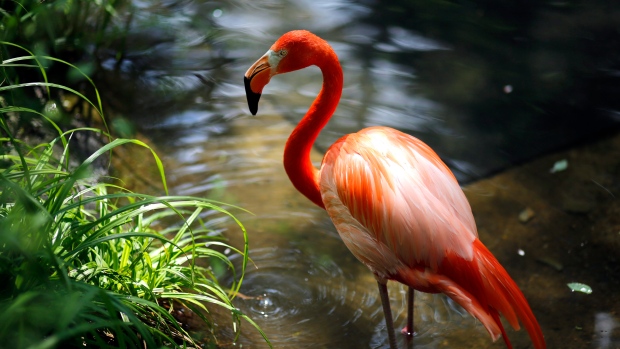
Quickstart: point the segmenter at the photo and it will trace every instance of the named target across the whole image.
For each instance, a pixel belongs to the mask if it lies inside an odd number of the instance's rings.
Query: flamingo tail
[[[536,349],[545,349],[546,346],[541,329],[524,296],[516,284],[487,248],[477,239],[473,242],[474,250],[474,256],[472,260],[466,260],[449,252],[435,273],[427,268],[420,267],[403,269],[393,278],[398,281],[421,291],[434,293],[439,292],[446,294],[482,323],[494,341],[503,336],[507,348],[513,349],[498,315],[502,314],[516,331],[520,328],[519,321],[523,324],[529,335]]]
[[[488,249],[484,246],[480,240],[476,239],[474,242],[474,261],[477,261],[479,272],[483,287],[480,293],[473,293],[476,295],[480,294],[481,302],[486,302],[488,305],[496,322],[502,331],[507,347],[511,348],[510,344],[497,315],[497,311],[503,315],[515,330],[520,329],[519,322],[521,322],[527,331],[536,349],[546,349],[546,344],[541,329],[525,297],[519,288],[506,271]]]

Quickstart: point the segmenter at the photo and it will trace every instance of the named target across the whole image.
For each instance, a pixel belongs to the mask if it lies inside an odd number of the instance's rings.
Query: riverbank
[[[620,146],[620,134],[608,138],[542,157],[466,187],[465,191],[470,201],[478,225],[480,238],[507,268],[526,296],[543,329],[549,348],[620,348],[620,315],[618,311],[620,303],[620,279]],[[591,294],[571,291],[567,285],[572,282],[585,283],[593,289]],[[554,164],[565,161],[567,165],[566,169],[553,172]],[[515,342],[517,348],[527,348],[527,338]]]

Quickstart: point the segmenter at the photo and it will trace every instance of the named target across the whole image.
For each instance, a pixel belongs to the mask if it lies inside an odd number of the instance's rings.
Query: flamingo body
[[[537,323],[531,311],[518,311],[525,306],[529,310],[527,302],[516,285],[486,247],[478,240],[476,227],[469,203],[452,173],[431,148],[416,138],[388,127],[371,127],[343,137],[329,148],[323,160],[319,176],[320,190],[324,205],[343,241],[356,258],[366,265],[380,280],[395,280],[421,291],[429,293],[445,293],[481,321],[495,341],[504,331],[497,317],[497,310],[501,311],[515,329],[519,328],[518,317],[522,317],[527,329],[537,331]]]
[[[255,115],[260,94],[273,75],[317,65],[322,71],[324,80],[322,89],[307,113],[289,137],[284,153],[285,168],[294,186],[318,206],[325,208],[342,239],[353,255],[372,271],[383,291],[388,280],[395,280],[422,292],[446,294],[481,322],[495,341],[502,335],[508,348],[512,347],[498,316],[503,315],[515,330],[520,328],[520,322],[524,324],[536,349],[546,348],[541,330],[524,296],[505,270],[479,239],[470,206],[454,175],[431,148],[417,138],[387,127],[371,127],[342,137],[328,149],[319,170],[312,165],[309,156],[314,141],[335,110],[341,95],[343,78],[336,54],[324,40],[306,31],[295,31],[284,34],[244,75],[250,111]],[[386,319],[392,324],[386,292],[382,297]],[[390,344],[394,349],[395,342],[391,333]]]
[[[322,163],[320,173],[320,190],[325,207],[337,228],[358,223],[359,232],[352,234],[344,234],[338,229],[345,243],[359,260],[363,254],[368,259],[375,259],[378,244],[390,251],[392,256],[403,266],[412,267],[422,265],[436,270],[449,251],[467,260],[471,260],[473,256],[472,242],[477,238],[476,228],[469,204],[452,173],[431,148],[416,138],[388,127],[371,127],[342,138],[329,148]],[[397,264],[364,262],[373,272],[388,279]],[[363,249],[357,241],[364,236],[370,237],[373,245]]]

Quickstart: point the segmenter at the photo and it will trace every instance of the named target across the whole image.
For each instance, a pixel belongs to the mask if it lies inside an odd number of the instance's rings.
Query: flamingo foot
[[[416,333],[412,330],[411,332],[408,327],[409,326],[405,326],[405,327],[401,329],[401,334],[412,337],[415,336]]]

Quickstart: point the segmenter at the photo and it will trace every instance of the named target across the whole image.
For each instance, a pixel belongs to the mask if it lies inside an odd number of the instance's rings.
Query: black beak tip
[[[261,96],[261,94],[260,93],[256,93],[252,91],[250,85],[251,79],[244,77],[244,82],[247,100],[248,102],[248,106],[252,115],[256,115],[258,107],[258,103]]]

